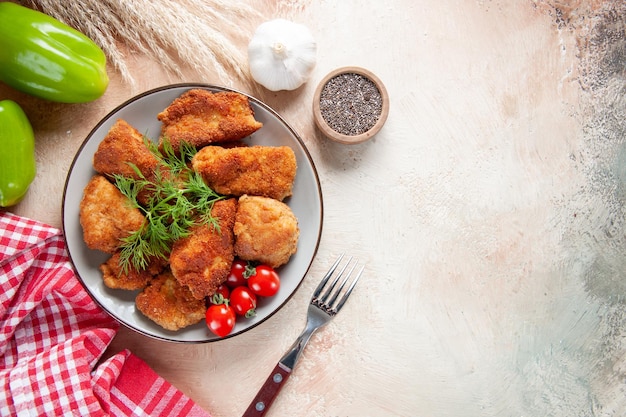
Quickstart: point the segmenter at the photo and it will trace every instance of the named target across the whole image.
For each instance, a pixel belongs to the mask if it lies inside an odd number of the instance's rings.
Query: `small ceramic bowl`
[[[336,69],[324,77],[318,85],[315,91],[313,101],[313,112],[314,120],[317,126],[325,136],[334,141],[345,144],[356,144],[364,142],[370,139],[380,131],[386,121],[389,111],[389,96],[385,87],[381,80],[370,71],[359,67],[348,66]],[[354,83],[342,82],[342,77],[353,78]],[[370,106],[368,102],[373,98],[376,102],[376,106]],[[335,90],[331,96],[327,96],[329,89]],[[366,78],[365,82],[361,79],[354,75]],[[361,125],[369,126],[366,131]],[[361,120],[350,122],[355,118]],[[372,83],[376,89],[372,90]],[[349,123],[356,123],[354,126]],[[360,84],[356,81],[360,79]],[[352,84],[352,89],[348,86]]]

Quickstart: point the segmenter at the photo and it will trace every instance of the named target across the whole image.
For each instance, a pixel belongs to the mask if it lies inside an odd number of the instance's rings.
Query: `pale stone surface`
[[[307,24],[318,41],[318,62],[310,82],[296,91],[273,93],[234,81],[195,75],[170,77],[141,55],[129,63],[139,73],[134,91],[112,72],[111,89],[98,102],[72,106],[43,103],[0,87],[3,96],[17,99],[30,115],[36,130],[38,174],[26,199],[12,211],[60,227],[62,186],[73,156],[92,127],[111,109],[138,92],[170,82],[199,81],[229,85],[250,92],[274,107],[303,136],[319,171],[324,197],[324,232],[317,257],[303,285],[281,312],[248,333],[219,343],[192,346],[161,343],[121,329],[110,350],[129,348],[216,417],[240,416],[276,362],[304,326],[306,307],[313,288],[336,254],[346,250],[368,263],[365,275],[344,311],[313,340],[268,416],[616,416],[625,414],[626,316],[624,312],[626,161],[624,24],[626,7],[618,1],[484,1],[444,2],[436,0],[371,2],[345,1],[285,1],[267,13]],[[313,127],[311,101],[316,81],[338,66],[360,65],[376,73],[385,83],[392,100],[387,126],[369,143],[347,147],[325,140]]]

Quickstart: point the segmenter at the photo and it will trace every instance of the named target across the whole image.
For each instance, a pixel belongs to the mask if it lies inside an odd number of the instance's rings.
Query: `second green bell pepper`
[[[32,127],[25,113],[18,104],[10,100],[2,100],[0,104],[0,207],[7,207],[17,204],[25,195],[36,174],[36,164],[34,151],[35,143]]]
[[[106,58],[104,52],[87,36],[44,13],[10,2],[0,2],[0,81],[20,91],[51,101],[67,103],[79,103],[95,100],[105,92],[109,82],[106,70]]]

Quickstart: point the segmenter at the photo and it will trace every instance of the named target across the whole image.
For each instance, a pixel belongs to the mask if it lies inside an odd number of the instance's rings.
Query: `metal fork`
[[[255,397],[243,415],[243,417],[263,416],[269,408],[293,370],[301,354],[314,332],[328,323],[342,308],[363,272],[364,266],[359,269],[346,290],[345,287],[358,264],[357,260],[348,268],[352,260],[351,256],[335,277],[331,281],[331,278],[339,266],[345,254],[341,254],[328,271],[314,292],[309,305],[308,310],[306,327],[290,348],[280,360]]]

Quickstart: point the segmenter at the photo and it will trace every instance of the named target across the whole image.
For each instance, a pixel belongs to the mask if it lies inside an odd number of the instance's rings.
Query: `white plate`
[[[163,329],[136,310],[134,300],[137,292],[110,289],[104,285],[98,266],[109,258],[107,254],[89,249],[85,244],[79,220],[79,206],[85,186],[95,173],[92,163],[93,156],[103,138],[117,119],[122,118],[153,140],[158,140],[161,124],[157,119],[157,114],[167,107],[172,101],[186,91],[193,88],[204,88],[213,91],[233,91],[225,88],[203,84],[176,84],[148,91],[129,100],[112,111],[91,131],[75,156],[67,177],[63,197],[63,220],[64,234],[70,258],[79,278],[95,301],[121,323],[145,335],[168,341],[198,343],[220,340],[209,331],[204,321],[193,326],[174,332]],[[295,153],[297,161],[297,172],[292,196],[285,200],[298,219],[300,230],[298,249],[289,262],[278,270],[281,277],[280,292],[274,297],[261,299],[258,304],[257,315],[250,319],[239,319],[230,337],[237,335],[261,323],[283,306],[296,290],[310,267],[317,250],[321,236],[323,215],[322,194],[316,169],[309,153],[300,137],[276,112],[255,98],[248,96],[257,118],[264,126],[245,140],[251,144],[271,146],[290,146]]]

